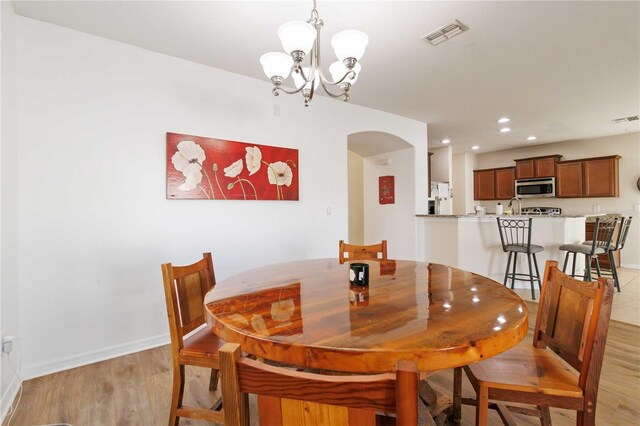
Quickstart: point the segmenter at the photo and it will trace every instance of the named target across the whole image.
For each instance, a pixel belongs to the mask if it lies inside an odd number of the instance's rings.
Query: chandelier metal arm
[[[349,95],[345,92],[343,92],[339,94],[335,94],[330,91],[325,84],[324,79],[320,80],[321,85],[326,93],[331,97],[334,98],[344,98],[345,100],[349,98]]]

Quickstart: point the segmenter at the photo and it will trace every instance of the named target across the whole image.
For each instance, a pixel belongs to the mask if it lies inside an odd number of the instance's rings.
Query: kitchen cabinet
[[[583,176],[584,186],[583,197],[619,197],[619,162],[620,156],[603,157],[586,159],[583,160]]]
[[[558,162],[557,167],[556,196],[562,198],[597,197],[619,197],[619,162],[620,156],[612,156],[582,159],[572,161]]]
[[[515,169],[516,168],[512,167],[507,168],[495,169],[495,199],[502,200],[507,200],[512,198],[515,194]]]
[[[474,200],[495,200],[495,169],[488,169],[486,170],[474,170]]]
[[[552,156],[535,157],[515,160],[516,164],[515,173],[516,171],[516,179],[540,178],[545,177],[556,177],[556,163],[563,157],[560,155],[550,155]]]
[[[556,197],[563,198],[571,198],[582,197],[583,191],[583,166],[582,161],[571,161],[567,162],[558,162],[556,170],[557,175],[556,184]]]
[[[474,200],[504,200],[511,199],[515,194],[515,167],[507,167],[505,168],[488,169],[478,170],[474,170]]]

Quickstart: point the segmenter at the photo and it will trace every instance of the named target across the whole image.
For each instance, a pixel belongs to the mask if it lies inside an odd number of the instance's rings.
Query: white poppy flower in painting
[[[279,161],[274,163],[269,164],[267,169],[268,175],[268,179],[270,184],[274,184],[280,186],[286,185],[287,187],[291,185],[293,174],[292,169],[284,162]]]
[[[245,159],[250,176],[256,173],[260,169],[262,160],[262,155],[260,149],[255,146],[253,147],[249,147],[245,148],[246,150],[246,154]]]
[[[176,170],[182,172],[185,177],[189,178],[189,176],[198,173],[200,174],[200,180],[202,178],[200,171],[206,158],[204,150],[199,145],[192,141],[181,141],[177,146],[177,152],[173,155],[171,160]]]
[[[242,159],[236,161],[229,166],[225,168],[224,167],[224,172],[225,176],[232,178],[236,177],[242,172],[243,168],[243,164]]]
[[[196,170],[186,176],[186,180],[185,183],[181,184],[179,188],[182,191],[190,191],[196,188],[200,183],[202,179],[202,174],[200,170]]]

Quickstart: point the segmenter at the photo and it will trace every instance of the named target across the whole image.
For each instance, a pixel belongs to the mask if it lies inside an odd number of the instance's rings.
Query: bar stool
[[[610,273],[604,275],[611,275],[614,281],[617,291],[621,292],[614,256],[614,252],[620,250],[624,247],[631,223],[632,217],[625,218],[621,216],[620,221],[620,225],[615,242],[612,242],[608,251],[608,257],[610,265]],[[597,255],[594,259],[596,266],[596,270],[599,278],[602,274]],[[583,245],[591,245],[593,241],[585,241]]]
[[[584,254],[586,263],[585,266],[584,275],[580,276],[584,281],[592,281],[591,268],[591,264],[593,257],[602,254],[608,254],[611,247],[612,236],[617,224],[618,219],[608,220],[603,220],[596,218],[594,229],[594,238],[591,242],[586,241],[581,244],[569,244],[561,245],[559,249],[566,252],[563,269],[565,273],[570,254],[573,254],[572,272],[570,276],[575,277],[575,272],[576,258],[577,254]],[[598,276],[601,276],[599,262],[596,262],[596,268]]]
[[[513,219],[497,218],[498,227],[501,239],[502,247],[504,252],[509,254],[504,280],[504,285],[507,286],[507,280],[511,277],[511,287],[513,290],[516,280],[523,281],[530,281],[531,289],[532,299],[535,300],[534,278],[532,264],[532,256],[535,267],[535,280],[537,280],[539,289],[541,289],[540,275],[535,254],[544,250],[542,246],[531,244],[531,236],[532,218],[524,219]],[[516,273],[517,257],[518,253],[527,254],[529,269],[529,274],[520,273]],[[513,255],[512,273],[509,272]]]

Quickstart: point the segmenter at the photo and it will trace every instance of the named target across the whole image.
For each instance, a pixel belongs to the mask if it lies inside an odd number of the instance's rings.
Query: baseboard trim
[[[621,264],[620,267],[625,268],[636,269],[640,269],[640,264]]]
[[[0,402],[0,424],[4,423],[5,418],[19,390],[20,386],[20,381],[17,375],[15,375],[2,396]]]
[[[27,380],[46,375],[102,361],[168,344],[170,340],[169,334],[165,334],[154,336],[123,344],[113,346],[72,356],[60,358],[42,363],[23,366],[21,373],[24,380]]]

